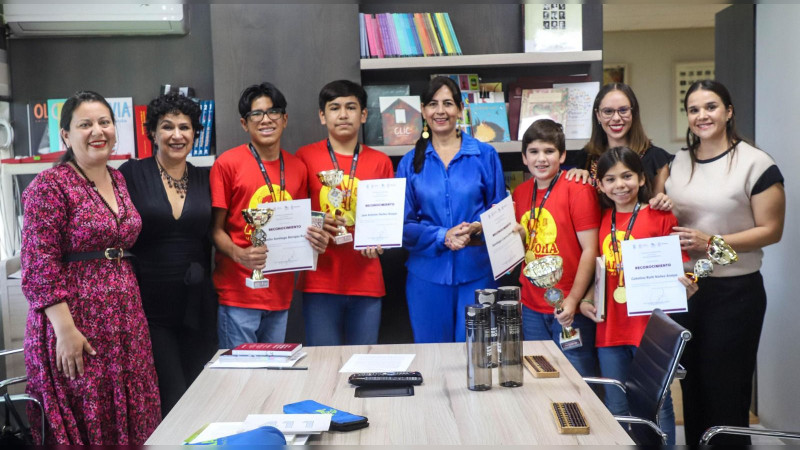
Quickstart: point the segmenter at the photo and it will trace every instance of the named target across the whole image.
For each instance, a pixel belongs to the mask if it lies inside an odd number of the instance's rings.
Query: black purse
[[[25,423],[19,413],[16,409],[7,391],[3,396],[5,401],[5,420],[3,425],[0,429],[0,447],[7,448],[7,446],[29,446],[34,444],[30,427]]]

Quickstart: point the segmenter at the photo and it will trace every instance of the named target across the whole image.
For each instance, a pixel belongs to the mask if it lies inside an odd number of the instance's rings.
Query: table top
[[[560,378],[535,378],[524,368],[524,386],[506,389],[498,384],[496,368],[493,374],[492,390],[477,392],[466,388],[466,345],[462,343],[321,347],[303,347],[308,354],[297,366],[307,365],[310,370],[220,369],[205,369],[147,441],[147,445],[177,445],[208,422],[243,422],[248,414],[280,414],[284,404],[311,399],[340,410],[368,417],[370,427],[350,432],[329,432],[310,437],[309,444],[355,445],[473,445],[480,444],[513,445],[535,444],[600,445],[634,444],[631,439],[552,341],[525,341],[524,355],[543,354],[561,373]],[[348,373],[338,372],[351,355],[358,353],[386,354],[417,354],[408,369],[423,373],[424,383],[415,387],[415,396],[382,398],[354,398],[354,387],[347,382]],[[579,402],[591,431],[586,435],[559,434],[551,409],[551,402]]]

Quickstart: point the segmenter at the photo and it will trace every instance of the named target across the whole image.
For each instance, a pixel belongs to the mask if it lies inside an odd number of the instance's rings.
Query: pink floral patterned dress
[[[123,176],[114,169],[109,169],[115,183],[119,222],[88,182],[67,165],[60,165],[40,173],[23,193],[24,219],[21,260],[23,269],[22,290],[30,304],[24,346],[28,379],[27,392],[42,401],[47,419],[47,444],[143,444],[160,422],[159,397],[148,329],[135,276],[130,262],[102,259],[74,262],[62,262],[66,254],[103,250],[109,247],[131,248],[141,228],[141,220],[129,198]],[[67,303],[76,326],[97,352],[96,356],[84,355],[85,374],[72,380],[56,370],[56,335],[43,309],[61,302]],[[38,409],[30,408],[29,412],[35,434],[40,433]]]

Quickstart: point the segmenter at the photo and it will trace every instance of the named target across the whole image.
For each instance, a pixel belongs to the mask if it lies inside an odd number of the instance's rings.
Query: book
[[[135,154],[135,134],[134,129],[135,127],[133,103],[131,97],[122,97],[120,98],[106,98],[112,109],[115,119],[115,125],[117,133],[117,140],[114,150],[114,155],[130,155],[132,158]]]
[[[29,156],[33,156],[50,153],[50,139],[48,127],[47,100],[31,102],[27,104],[27,116],[28,134],[27,132]]]
[[[379,98],[385,96],[406,96],[410,94],[410,85],[368,85],[363,87],[367,94],[367,117],[366,122],[363,127],[364,135],[364,144],[372,146],[377,146],[384,145],[382,124],[380,108]]]
[[[525,179],[523,171],[519,170],[513,171],[503,171],[504,179],[506,187],[511,194],[518,186],[523,183]]]
[[[600,82],[596,82],[573,83],[562,83],[553,85],[554,88],[566,88],[568,92],[567,115],[564,131],[566,139],[590,139],[592,131],[592,123],[594,119],[593,106],[594,100],[598,93],[600,88]]]
[[[551,119],[560,124],[565,125],[567,113],[568,92],[566,88],[551,88],[547,89],[526,89],[522,91],[520,107],[519,121],[518,140],[521,140],[525,132],[531,124],[540,119]]]
[[[524,11],[524,40],[525,52],[552,52],[581,51],[583,42],[582,21],[582,7],[581,3],[573,4],[539,4],[527,3],[523,5]]]
[[[273,356],[251,355],[241,355],[233,354],[233,350],[229,349],[221,354],[218,358],[219,361],[226,362],[286,362],[296,357],[298,353],[287,356]]]
[[[134,108],[135,119],[136,151],[136,158],[141,159],[152,156],[152,143],[148,137],[145,126],[147,109],[147,105],[135,105]]]
[[[295,343],[243,343],[231,350],[232,354],[242,356],[246,355],[253,356],[291,356],[301,350],[303,344]]]
[[[510,141],[508,125],[508,121],[505,103],[473,103],[470,107],[470,115],[472,126],[472,132],[474,137],[481,142],[506,142]]]
[[[379,102],[384,140],[384,145],[413,145],[421,135],[422,127],[421,102],[419,96],[381,96]]]
[[[60,120],[61,110],[66,99],[47,99],[47,106],[48,130],[50,144],[48,153],[51,153],[66,150],[66,146],[60,136]]]
[[[208,368],[290,368],[295,366],[297,362],[307,356],[307,352],[300,351],[289,357],[281,357],[282,360],[266,361],[259,361],[260,357],[244,356],[235,357],[236,359],[223,360],[219,358],[212,363]]]
[[[205,100],[209,106],[208,115],[204,124],[204,129],[203,156],[209,156],[211,153],[211,140],[212,134],[214,130],[215,102],[214,100]]]
[[[554,83],[567,83],[591,81],[591,78],[587,75],[576,75],[574,76],[542,76],[520,77],[516,81],[509,84],[508,93],[508,107],[509,129],[512,136],[518,136],[520,113],[520,105],[523,89],[529,89],[548,88],[552,87]]]

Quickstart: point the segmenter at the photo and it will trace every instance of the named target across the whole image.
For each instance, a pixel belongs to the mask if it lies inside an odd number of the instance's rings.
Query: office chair
[[[700,445],[710,445],[709,442],[712,438],[718,434],[744,435],[749,436],[764,436],[789,439],[800,439],[800,432],[787,431],[731,426],[714,426],[706,430],[701,437]]]
[[[20,402],[31,402],[36,405],[37,405],[41,414],[40,420],[41,426],[41,441],[39,444],[43,445],[45,441],[45,413],[42,405],[39,400],[27,394],[20,394],[10,395],[7,397],[11,400],[11,404],[6,404],[6,399],[3,395],[7,393],[7,388],[12,385],[27,382],[27,376],[23,375],[24,376],[13,377],[0,381],[0,405],[4,405],[5,408],[15,408],[15,403]],[[5,357],[17,353],[21,353],[24,349],[16,349],[14,350],[0,350],[0,357]]]
[[[691,338],[691,333],[666,315],[659,309],[655,309],[649,319],[640,344],[634,356],[629,369],[628,378],[624,384],[620,381],[607,378],[589,377],[583,379],[588,383],[611,385],[620,388],[626,394],[631,416],[615,416],[618,422],[631,425],[627,430],[632,439],[639,445],[657,445],[666,443],[667,436],[658,425],[658,413],[665,400],[668,388],[672,382],[678,369],[678,363],[687,343]]]

